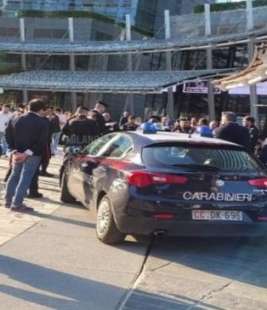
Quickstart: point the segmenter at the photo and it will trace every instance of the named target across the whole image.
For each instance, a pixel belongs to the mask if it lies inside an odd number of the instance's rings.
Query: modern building
[[[33,71],[31,83],[17,84],[19,76],[12,75],[10,83],[18,86],[12,87],[0,83],[5,92],[0,97],[0,101],[14,100],[18,103],[39,94],[48,96],[53,104],[61,105],[68,109],[78,104],[86,104],[90,106],[99,98],[109,102],[115,118],[124,108],[133,109],[135,113],[142,116],[149,112],[165,113],[170,99],[169,86],[173,85],[175,114],[186,113],[208,114],[209,108],[207,90],[207,83],[203,81],[201,90],[197,87],[188,87],[185,78],[192,79],[201,78],[203,70],[214,69],[218,72],[222,69],[229,68],[236,70],[243,68],[249,63],[248,39],[252,37],[256,44],[266,36],[267,6],[253,8],[254,24],[249,28],[246,8],[227,11],[211,12],[209,28],[203,12],[199,11],[199,4],[220,2],[200,0],[191,1],[183,0],[66,0],[1,0],[0,4],[2,8],[2,15],[0,19],[0,72],[4,74]],[[232,109],[241,114],[249,113],[251,99],[246,95],[233,95],[215,92],[215,103],[217,115],[221,110]],[[54,78],[54,86],[59,78],[68,80],[75,76],[73,83],[78,85],[77,75],[80,71],[80,78],[86,72],[95,76],[97,86],[93,90],[89,84],[82,89],[78,87],[69,92],[70,87],[60,88],[48,86],[49,75],[42,80],[38,80],[38,72],[44,71]],[[167,26],[165,16],[165,9],[170,11],[170,39],[165,40]],[[102,79],[106,74],[113,83],[113,90],[100,87],[107,82]],[[144,75],[150,87],[136,89],[137,79],[144,82]],[[127,14],[131,16],[131,39],[124,20]],[[154,78],[161,74],[161,84],[151,85],[149,80]],[[212,48],[212,62],[208,65],[207,46]],[[259,96],[259,104],[265,105],[266,96]],[[194,70],[194,75],[180,74],[185,70]],[[84,79],[91,83],[92,76]],[[120,88],[120,82],[124,84],[124,89]],[[127,71],[131,71],[126,79]],[[165,71],[170,72],[169,77]],[[4,79],[9,82],[9,77]],[[198,13],[194,13],[198,7]],[[174,71],[172,76],[170,70]]]

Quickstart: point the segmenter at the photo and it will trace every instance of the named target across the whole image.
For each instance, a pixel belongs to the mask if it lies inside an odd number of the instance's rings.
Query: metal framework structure
[[[29,71],[0,76],[0,87],[11,90],[15,90],[46,91],[63,92],[102,93],[121,93],[144,94],[159,94],[182,83],[186,80],[190,80],[198,78],[213,78],[218,75],[218,70],[205,70],[183,71],[160,71],[110,72],[58,71],[43,70],[39,71]],[[222,70],[220,74],[224,74],[226,70]]]
[[[95,41],[71,42],[67,40],[62,40],[59,42],[55,40],[41,40],[16,42],[0,41],[0,51],[3,52],[15,54],[70,55],[68,54],[80,55],[100,55],[123,54],[146,53],[173,52],[174,51],[186,51],[200,49],[207,49],[211,44],[213,48],[226,47],[235,45],[248,43],[251,37],[255,37],[255,42],[260,42],[267,39],[267,27],[258,30],[248,31],[244,33],[238,34],[212,35],[204,37],[198,37],[178,39],[169,39],[165,40],[155,39],[124,41]]]
[[[213,69],[213,62],[212,51],[217,48],[228,47],[241,44],[247,44],[249,52],[251,64],[247,69],[230,77],[219,80],[219,85],[225,89],[236,82],[242,75],[244,82],[251,84],[250,98],[251,114],[257,118],[257,98],[256,87],[252,84],[258,81],[258,67],[262,74],[267,74],[267,67],[265,69],[264,52],[261,59],[257,56],[252,59],[255,45],[267,40],[266,11],[261,8],[253,9],[252,0],[246,0],[248,7],[232,16],[236,26],[241,23],[247,29],[235,28],[238,30],[219,35],[213,35],[212,22],[220,17],[210,13],[210,4],[205,4],[205,14],[196,17],[197,23],[192,23],[189,16],[183,17],[190,20],[191,31],[195,27],[197,31],[192,31],[193,37],[188,35],[188,23],[182,32],[172,38],[170,11],[165,11],[165,39],[131,40],[131,20],[130,15],[126,16],[126,41],[86,41],[80,42],[76,40],[75,35],[73,18],[68,18],[68,30],[64,39],[57,41],[50,40],[28,41],[27,36],[27,31],[24,18],[19,18],[19,37],[8,41],[0,38],[0,51],[11,54],[21,54],[21,63],[23,72],[0,77],[0,87],[7,89],[23,90],[23,100],[27,102],[29,90],[71,92],[71,99],[74,108],[76,103],[76,93],[81,92],[144,94],[159,93],[168,90],[168,103],[167,110],[169,115],[173,117],[174,111],[173,87],[182,83],[187,80],[199,78],[209,78],[222,73],[217,69]],[[128,72],[76,72],[75,56],[82,55],[117,55],[128,55]],[[206,50],[207,56],[206,70],[200,71],[172,71],[172,52],[183,51],[193,51],[196,50]],[[53,55],[69,55],[70,71],[27,71],[27,54],[52,56]],[[166,53],[166,71],[152,72],[133,71],[132,54],[161,53]],[[215,108],[213,88],[209,81],[208,93],[209,113],[211,119],[215,119]],[[241,18],[235,18],[242,14]],[[252,73],[256,70],[256,74]]]

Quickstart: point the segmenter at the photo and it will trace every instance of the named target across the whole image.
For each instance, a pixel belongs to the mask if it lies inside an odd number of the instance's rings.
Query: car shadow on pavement
[[[45,197],[41,198],[36,198],[32,199],[36,202],[39,202],[44,204],[48,204],[53,203],[51,204],[58,205],[60,207],[67,206],[65,207],[71,208],[75,208],[82,209],[86,210],[86,209],[82,204],[78,202],[74,204],[68,204],[58,201],[60,200],[53,199],[49,197]]]
[[[267,288],[267,273],[266,269],[267,261],[267,237],[255,238],[181,238],[161,237],[154,240],[150,256],[159,259],[163,267],[169,262],[168,268],[174,268],[173,272],[177,271],[180,267],[175,268],[175,266],[180,265],[196,270],[222,277],[227,278],[232,281],[237,281],[253,285],[258,287]],[[159,269],[161,268],[159,263]]]
[[[35,216],[39,218],[46,219],[50,220],[64,223],[68,224],[77,225],[82,227],[91,228],[95,229],[95,224],[87,222],[79,221],[80,220],[70,219],[65,217],[59,216],[52,214],[47,214],[35,212],[30,214],[32,215],[30,216]]]
[[[0,284],[0,294],[6,295],[0,299],[4,302],[7,297],[9,305],[15,304],[18,310],[19,308],[27,309],[27,303],[31,303],[31,305],[48,307],[52,309],[73,310],[98,310],[103,309],[112,310],[118,309],[119,305],[125,298],[127,291],[120,287],[88,279],[71,274],[59,271],[6,256],[0,255],[0,274],[7,277],[4,284]],[[203,302],[204,303],[180,296],[179,301],[173,299],[148,293],[143,293],[140,289],[131,297],[125,305],[125,309],[131,310],[144,309],[156,309],[155,306],[160,304],[164,307],[159,309],[184,309],[197,304],[197,309],[221,310],[221,308],[215,307]],[[10,300],[10,297],[15,298]]]

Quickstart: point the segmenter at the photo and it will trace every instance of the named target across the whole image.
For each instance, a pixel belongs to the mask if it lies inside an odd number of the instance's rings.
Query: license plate
[[[243,221],[243,213],[240,211],[233,211],[215,210],[193,210],[192,213],[192,219],[195,220],[202,221],[200,220],[206,221],[204,220],[217,221],[234,221],[232,222],[239,221]]]

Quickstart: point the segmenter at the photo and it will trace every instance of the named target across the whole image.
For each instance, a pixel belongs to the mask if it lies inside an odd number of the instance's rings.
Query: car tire
[[[98,207],[97,214],[96,228],[96,232],[98,239],[102,241],[103,243],[111,245],[116,244],[118,244],[124,241],[126,235],[120,232],[117,227],[115,223],[112,211],[111,204],[107,196],[104,196],[100,202]]]
[[[60,198],[62,202],[72,204],[70,203],[75,203],[76,201],[72,195],[70,194],[67,183],[67,176],[65,172],[63,172],[61,184],[61,193]]]

